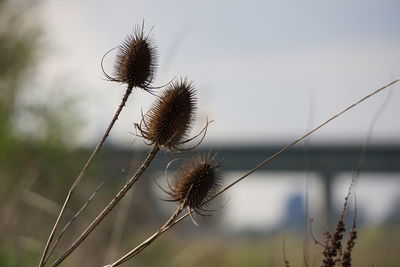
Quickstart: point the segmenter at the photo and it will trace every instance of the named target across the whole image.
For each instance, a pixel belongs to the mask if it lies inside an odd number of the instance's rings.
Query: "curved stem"
[[[118,118],[129,97],[131,93],[133,88],[132,86],[128,86],[124,96],[114,116],[104,134],[92,153],[85,165],[71,187],[67,195],[63,205],[58,216],[50,234],[47,241],[40,260],[39,267],[41,267],[45,265],[44,258],[51,256],[47,254],[51,241],[52,241],[56,230],[58,226],[66,208],[76,188],[81,181],[85,176],[89,168],[93,162],[95,157],[102,147],[110,132]]]
[[[154,146],[145,159],[142,164],[136,172],[119,192],[115,196],[110,202],[92,222],[86,229],[74,242],[63,254],[63,255],[53,262],[50,266],[53,267],[58,265],[76,249],[89,235],[96,227],[108,214],[123,197],[126,193],[132,186],[141,176],[150,164],[156,155],[160,148],[159,146]]]

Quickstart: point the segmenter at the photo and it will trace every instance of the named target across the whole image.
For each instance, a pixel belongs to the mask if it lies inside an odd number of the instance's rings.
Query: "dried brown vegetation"
[[[170,189],[171,191],[167,193],[172,197],[172,201],[182,203],[190,209],[202,216],[202,212],[206,211],[204,202],[214,194],[221,185],[221,177],[219,169],[222,164],[215,162],[214,156],[206,155],[198,155],[198,156],[188,159],[177,171],[174,182]]]
[[[119,51],[115,65],[115,77],[113,77],[106,75],[109,80],[122,83],[126,83],[129,87],[137,87],[146,90],[150,90],[152,86],[150,86],[154,79],[157,65],[157,53],[155,45],[148,35],[145,35],[144,30],[144,22],[141,26],[137,26],[133,33],[127,37],[123,44],[119,47]]]
[[[324,232],[325,240],[323,246],[323,250],[322,254],[323,258],[322,262],[321,267],[331,267],[335,266],[339,264],[344,267],[351,266],[351,256],[353,248],[354,248],[357,234],[356,223],[356,214],[354,215],[352,229],[349,234],[349,237],[345,251],[343,253],[343,246],[342,244],[344,236],[346,232],[345,226],[344,217],[348,203],[349,195],[345,199],[344,207],[341,215],[339,220],[336,225],[335,230],[332,234],[328,232]]]
[[[186,142],[184,139],[187,135],[194,118],[194,114],[196,107],[195,89],[192,82],[185,79],[182,79],[169,85],[151,108],[148,114],[148,116],[143,118],[141,123],[136,125],[140,132],[143,138],[149,141],[149,145],[155,145],[166,148],[172,151],[179,150],[180,145]]]

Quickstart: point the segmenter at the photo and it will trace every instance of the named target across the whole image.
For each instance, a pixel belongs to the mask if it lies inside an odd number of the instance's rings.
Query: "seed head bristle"
[[[139,129],[145,139],[147,139],[152,144],[165,147],[172,151],[178,148],[182,141],[186,136],[189,130],[194,117],[194,112],[196,108],[195,88],[194,88],[193,84],[185,79],[181,79],[174,82],[167,87],[162,95],[151,108],[143,123],[143,127],[139,125]]]
[[[189,159],[178,169],[172,186],[171,186],[169,194],[172,198],[171,200],[179,202],[192,209],[197,213],[201,215],[201,211],[204,211],[205,201],[215,193],[221,184],[221,177],[219,171],[221,164],[214,161],[214,156],[206,155],[199,155]]]
[[[119,82],[126,83],[131,87],[138,87],[146,90],[150,90],[150,85],[154,79],[156,66],[157,66],[157,56],[156,47],[150,38],[144,34],[144,25],[138,25],[132,34],[128,35],[124,42],[120,45],[115,66],[115,77],[111,80]]]

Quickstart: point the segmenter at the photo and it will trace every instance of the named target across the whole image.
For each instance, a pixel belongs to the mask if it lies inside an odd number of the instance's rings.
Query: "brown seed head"
[[[144,30],[143,32],[144,25],[135,27],[133,34],[129,35],[120,47],[115,66],[115,76],[112,80],[123,83],[127,83],[131,87],[138,87],[148,91],[153,80],[155,75],[155,69],[157,65],[157,55],[156,48],[149,37],[144,35]]]
[[[181,203],[185,203],[186,206],[192,209],[197,213],[202,214],[199,212],[204,211],[205,201],[214,194],[221,184],[221,177],[219,171],[221,164],[214,161],[214,157],[201,155],[188,159],[177,171],[174,182],[169,193],[172,198],[172,201],[176,201]]]
[[[181,144],[183,139],[187,134],[194,117],[194,113],[196,106],[195,90],[193,85],[185,79],[181,79],[181,80],[174,82],[168,86],[162,95],[151,108],[151,109],[144,121],[144,129],[139,125],[139,129],[143,136],[153,144],[166,147],[171,150],[175,150]]]

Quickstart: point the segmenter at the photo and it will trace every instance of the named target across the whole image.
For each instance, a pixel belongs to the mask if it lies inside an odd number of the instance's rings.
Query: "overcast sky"
[[[264,143],[285,142],[301,135],[310,127],[316,125],[357,100],[394,79],[400,77],[400,4],[399,0],[387,1],[281,1],[81,1],[73,0],[67,1],[43,0],[41,20],[45,23],[47,44],[50,48],[43,69],[46,73],[43,83],[65,79],[71,95],[79,96],[80,115],[85,122],[81,137],[81,143],[94,142],[102,134],[118,105],[125,88],[120,85],[105,81],[100,68],[100,60],[104,53],[119,44],[144,18],[146,31],[153,26],[152,35],[159,49],[159,66],[156,85],[164,84],[176,75],[186,76],[193,80],[198,90],[199,108],[195,130],[203,125],[207,116],[216,121],[210,128],[206,141],[217,143],[260,142]],[[385,99],[386,92],[375,97],[313,135],[312,142],[338,143],[343,142],[362,142],[372,118]],[[374,142],[400,142],[400,125],[397,118],[400,113],[400,86],[396,86],[374,130]],[[133,123],[138,121],[140,108],[146,109],[155,98],[143,92],[135,91],[111,136],[112,141],[124,145],[130,142]],[[105,68],[112,72],[113,53],[106,60]]]
[[[151,34],[159,49],[159,64],[156,85],[164,84],[176,75],[186,76],[193,80],[198,90],[198,115],[194,131],[203,127],[207,116],[215,121],[209,129],[206,142],[220,144],[260,143],[264,144],[287,143],[366,95],[400,76],[400,1],[394,0],[278,1],[158,1],[144,0],[132,1],[68,0],[42,0],[39,20],[45,24],[46,55],[37,84],[50,89],[41,94],[47,99],[56,100],[60,95],[73,96],[79,109],[77,113],[83,123],[79,143],[89,145],[98,141],[113,115],[125,90],[123,86],[105,81],[100,68],[100,60],[108,50],[119,45],[144,19],[146,32],[154,26]],[[387,91],[369,100],[311,136],[311,143],[363,143],[371,121],[389,93]],[[139,121],[141,107],[145,112],[155,97],[140,91],[135,91],[110,137],[113,142],[127,148],[131,146],[133,124]],[[373,143],[400,143],[400,126],[398,118],[400,111],[400,85],[393,87],[389,99],[374,128]],[[286,205],[276,197],[272,203],[267,196],[285,196],[283,192],[288,193],[288,187],[283,188],[248,183],[253,195],[260,197],[257,201],[265,203],[265,216],[249,224],[276,224],[280,216],[274,213],[282,210],[278,205]],[[387,190],[379,179],[381,193],[376,200],[367,190],[377,190],[375,185],[359,189],[360,207],[369,207],[371,217],[383,217],[377,213],[387,210],[397,187],[390,185]],[[230,192],[227,197],[234,200],[230,206],[236,211],[245,206],[233,202],[248,190]],[[111,72],[115,54],[111,53],[105,60],[105,69]],[[338,192],[346,192],[348,180],[344,184]],[[308,188],[311,198],[318,187]],[[343,197],[335,195],[335,202],[341,203]],[[254,191],[263,188],[263,198]],[[253,210],[247,208],[246,212],[259,214],[259,210]],[[245,217],[239,212],[231,216]],[[303,183],[296,190],[304,190]],[[267,195],[266,186],[272,190]],[[142,143],[138,138],[134,144]]]

